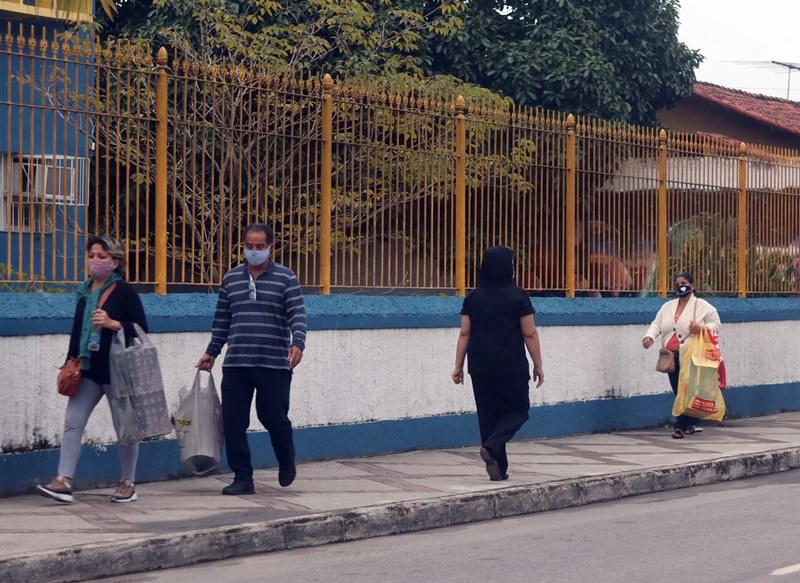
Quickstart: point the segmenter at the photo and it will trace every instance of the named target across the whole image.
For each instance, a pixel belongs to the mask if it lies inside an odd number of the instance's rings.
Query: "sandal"
[[[672,438],[675,439],[680,439],[684,438],[684,431],[680,429],[675,429],[672,434]]]

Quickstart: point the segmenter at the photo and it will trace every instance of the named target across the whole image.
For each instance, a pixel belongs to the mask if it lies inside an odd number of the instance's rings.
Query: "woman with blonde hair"
[[[126,338],[135,338],[135,323],[147,332],[147,322],[139,295],[125,279],[125,246],[111,236],[91,237],[86,244],[89,279],[78,288],[76,306],[67,359],[79,358],[81,362],[81,381],[76,394],[68,399],[59,457],[58,475],[48,485],[36,487],[40,494],[63,503],[73,503],[73,481],[81,450],[84,429],[93,410],[107,392],[110,382],[110,349],[115,333],[123,328]],[[119,446],[122,479],[109,500],[120,503],[131,502],[137,499],[134,482],[138,453],[138,444]]]

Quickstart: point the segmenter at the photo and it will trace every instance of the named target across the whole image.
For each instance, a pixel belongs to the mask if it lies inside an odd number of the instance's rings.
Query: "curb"
[[[747,454],[694,463],[515,487],[470,494],[463,494],[270,521],[198,530],[183,533],[131,539],[14,556],[0,560],[0,583],[16,583],[34,581],[66,583],[191,565],[202,562],[339,542],[345,542],[535,513],[640,495],[728,481],[786,471],[800,467],[800,446],[752,454]]]

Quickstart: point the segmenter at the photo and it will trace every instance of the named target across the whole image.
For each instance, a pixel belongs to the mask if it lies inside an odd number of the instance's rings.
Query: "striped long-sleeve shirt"
[[[288,352],[290,345],[305,349],[307,326],[304,302],[296,276],[291,270],[279,264],[270,262],[265,273],[251,283],[251,276],[244,264],[225,273],[219,295],[212,330],[212,339],[206,351],[211,357],[217,357],[227,342],[228,348],[223,367],[259,367],[289,369]]]

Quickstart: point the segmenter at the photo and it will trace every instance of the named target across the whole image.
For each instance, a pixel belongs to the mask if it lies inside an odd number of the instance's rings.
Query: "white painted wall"
[[[293,384],[291,417],[297,427],[438,415],[474,411],[470,386],[454,386],[448,377],[452,369],[457,330],[449,329],[349,330],[312,331],[303,362],[296,371]],[[546,384],[531,393],[533,404],[551,404],[596,399],[610,396],[621,397],[669,392],[667,376],[654,371],[657,350],[643,351],[640,340],[647,326],[602,326],[594,327],[540,327]],[[39,437],[57,445],[60,436],[66,399],[55,393],[56,366],[64,360],[68,342],[66,334],[22,337],[0,337],[0,351],[6,363],[0,381],[0,446],[26,449]],[[800,371],[793,346],[800,335],[800,321],[723,325],[721,343],[730,386],[748,386],[799,381]],[[159,350],[168,400],[174,408],[180,388],[193,382],[194,366],[208,343],[208,333],[157,334],[152,337]],[[85,438],[88,443],[112,443],[115,439],[107,406],[102,402],[89,422]],[[252,428],[261,428],[253,415]],[[218,388],[221,368],[216,368]]]

